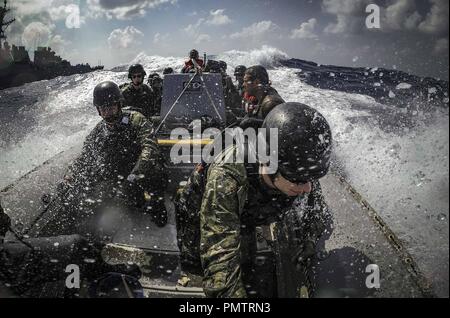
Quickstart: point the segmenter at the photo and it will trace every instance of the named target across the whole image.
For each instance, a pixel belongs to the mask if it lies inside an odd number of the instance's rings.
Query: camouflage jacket
[[[243,84],[241,85],[238,83],[235,87],[238,92],[240,97],[242,98],[240,99],[243,99],[245,91],[244,88]]]
[[[258,225],[269,224],[278,220],[282,217],[283,213],[290,210],[295,200],[265,186],[260,179],[257,165],[252,169],[246,164],[228,163],[228,159],[235,154],[236,148],[232,147],[223,152],[208,169],[206,176],[196,170],[189,180],[185,190],[179,194],[177,206],[177,214],[181,212],[181,216],[177,215],[178,236],[182,262],[186,261],[189,266],[195,266],[197,262],[197,253],[200,257],[204,278],[204,291],[208,297],[231,298],[247,297],[241,266],[241,262],[247,256],[242,253],[247,242],[242,241],[242,229]],[[324,207],[314,201],[322,202],[320,185],[317,181],[314,185],[314,193],[310,195],[314,200],[308,203],[309,209],[303,211],[305,216],[313,214],[321,214],[316,210]],[[323,231],[322,220],[320,218],[315,232],[306,234],[303,239],[317,241]],[[200,212],[195,210],[200,199]]]
[[[130,83],[122,86],[122,93],[126,102],[123,104],[131,110],[140,112],[147,118],[158,115],[158,111],[156,107],[155,95],[151,87],[143,83],[138,89],[131,83]]]
[[[88,184],[103,180],[108,181],[114,181],[126,179],[129,175],[135,175],[141,177],[140,183],[147,188],[156,188],[160,187],[161,179],[164,174],[164,168],[162,156],[158,147],[151,137],[153,128],[150,122],[139,112],[124,110],[122,116],[120,123],[113,129],[108,128],[104,121],[100,122],[87,137],[81,154],[70,167],[69,172],[75,183]]]
[[[236,118],[241,118],[245,116],[245,112],[242,103],[242,99],[231,78],[231,77],[225,74],[223,77],[223,86],[225,103],[227,114],[227,123],[230,124],[237,121]]]
[[[162,96],[163,91],[162,87],[158,88],[153,88],[154,94],[154,109],[155,113],[154,116],[158,116],[161,114]]]

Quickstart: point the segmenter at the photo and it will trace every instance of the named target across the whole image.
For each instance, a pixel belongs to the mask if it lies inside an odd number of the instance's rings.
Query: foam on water
[[[0,133],[0,188],[5,187],[13,181],[58,153],[69,148],[84,139],[89,132],[99,121],[96,110],[92,105],[92,92],[96,84],[105,80],[117,80],[123,76],[116,73],[108,72],[97,72],[92,74],[76,75],[68,77],[62,77],[49,81],[38,82],[0,92],[1,99],[0,106],[0,117],[3,121]],[[31,95],[36,97],[21,105],[21,98],[13,98],[21,95]]]
[[[426,113],[409,111],[377,103],[373,98],[361,95],[318,89],[305,84],[296,74],[297,70],[280,66],[278,61],[288,58],[286,54],[274,48],[265,47],[248,52],[236,51],[225,52],[216,57],[229,63],[229,74],[235,66],[261,64],[268,67],[273,85],[286,101],[302,102],[318,109],[329,120],[335,139],[335,168],[340,170],[348,180],[372,205],[400,237],[441,294],[448,294],[448,267],[449,169],[448,165],[449,137],[448,109],[438,108]],[[126,65],[111,71],[98,72],[34,83],[0,92],[0,117],[3,121],[0,130],[0,188],[4,187],[25,173],[59,152],[69,148],[85,137],[98,121],[95,110],[92,106],[92,91],[96,84],[104,80],[127,81]],[[160,72],[167,67],[173,67],[177,72],[182,68],[184,58],[140,55],[132,63],[143,63],[148,73]]]

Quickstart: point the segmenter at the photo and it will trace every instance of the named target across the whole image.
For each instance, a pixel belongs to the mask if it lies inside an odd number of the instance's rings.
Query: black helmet
[[[103,107],[113,106],[115,103],[123,101],[123,96],[120,89],[116,83],[110,81],[106,81],[99,84],[95,87],[93,97],[94,97],[93,101],[94,105],[98,108]]]
[[[174,72],[173,68],[169,67],[170,68],[165,68],[163,72],[163,75],[173,74]]]
[[[253,66],[247,69],[245,73],[245,74],[250,76],[252,80],[259,80],[261,84],[266,85],[270,84],[269,83],[269,76],[267,71],[263,66],[257,65],[258,66]]]
[[[227,66],[228,66],[226,62],[224,61],[219,61],[220,68],[221,68],[223,72],[226,72],[227,70]]]
[[[153,86],[158,86],[162,84],[163,80],[158,73],[154,73],[149,76],[148,82],[153,89],[155,87]]]
[[[242,65],[240,65],[235,68],[234,75],[237,76],[239,75],[244,76],[247,69],[246,66]]]
[[[128,75],[129,79],[132,79],[132,75],[135,74],[142,74],[144,78],[145,77],[147,73],[145,71],[144,67],[140,64],[134,64],[129,67]]]
[[[262,126],[268,130],[267,137],[269,140],[269,133],[271,128],[278,129],[278,143],[279,147],[278,152],[278,173],[288,180],[294,183],[306,183],[313,180],[317,180],[325,176],[329,170],[332,151],[332,133],[329,125],[325,118],[316,110],[310,107],[300,103],[285,103],[278,106],[268,114]]]
[[[160,78],[160,75],[157,73],[153,73],[149,75],[149,80],[152,79],[156,78]]]
[[[221,71],[221,69],[220,62],[219,62],[215,60],[208,60],[205,70],[206,72],[215,73],[220,73]]]
[[[189,56],[192,59],[198,59],[199,57],[199,52],[195,49],[194,49],[190,51]]]

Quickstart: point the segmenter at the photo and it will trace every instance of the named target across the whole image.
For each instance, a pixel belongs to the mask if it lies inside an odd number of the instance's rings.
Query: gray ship
[[[14,19],[7,20],[7,15],[10,11],[7,5],[7,1],[4,0],[4,5],[0,9],[0,90],[6,88],[20,86],[26,83],[37,81],[51,79],[60,76],[67,76],[75,74],[82,74],[104,69],[103,66],[92,67],[88,64],[81,64],[73,65],[68,61],[63,59],[48,47],[38,47],[34,53],[34,60],[32,61],[27,50],[22,46],[10,45],[5,34],[6,29],[16,20]]]

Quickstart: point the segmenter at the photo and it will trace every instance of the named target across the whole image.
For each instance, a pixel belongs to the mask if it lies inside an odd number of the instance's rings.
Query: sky
[[[246,51],[260,48],[265,45],[279,49],[290,57],[312,61],[322,64],[349,66],[382,67],[401,70],[421,76],[429,76],[449,80],[449,0],[202,0],[9,0],[16,22],[7,30],[8,40],[11,44],[24,45],[32,51],[38,46],[51,46],[58,54],[74,63],[87,62],[94,66],[100,62],[108,68],[128,63],[139,54],[182,57],[186,55],[191,48],[213,55],[232,50]],[[366,19],[374,17],[366,9],[374,3],[379,10],[379,24],[377,28],[368,29]]]

